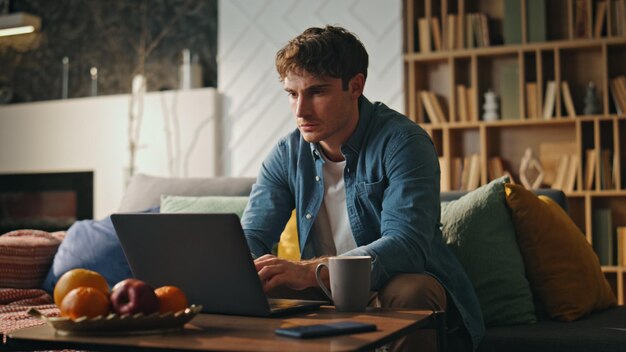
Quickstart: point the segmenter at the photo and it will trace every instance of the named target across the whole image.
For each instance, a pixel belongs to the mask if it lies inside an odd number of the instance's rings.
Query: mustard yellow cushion
[[[278,245],[277,256],[281,258],[295,260],[300,260],[300,253],[296,219],[296,211],[294,210],[292,214],[281,235],[280,240]]]
[[[595,310],[600,310],[616,305],[616,298],[600,267],[599,259],[584,235],[561,207],[547,196],[537,196],[520,185],[505,184],[506,202],[511,209],[518,242],[530,284],[535,296],[541,300],[551,318],[566,321],[572,321]]]

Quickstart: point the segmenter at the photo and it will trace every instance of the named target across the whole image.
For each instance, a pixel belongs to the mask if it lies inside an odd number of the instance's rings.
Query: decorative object
[[[66,55],[62,60],[62,93],[61,98],[63,99],[67,99],[68,97],[69,74],[69,59]]]
[[[96,67],[91,67],[90,71],[91,81],[91,96],[97,96],[97,85],[98,75],[98,71]]]
[[[519,174],[522,185],[528,189],[537,189],[539,188],[544,177],[544,172],[543,168],[540,163],[532,154],[532,148],[527,148],[525,152],[524,156],[521,160]]]
[[[496,95],[493,91],[489,90],[484,94],[485,102],[483,106],[484,110],[483,119],[485,121],[495,121],[499,119],[498,110],[499,108]]]
[[[202,87],[202,69],[198,62],[198,56],[194,54],[193,59],[189,49],[184,49],[182,52],[182,60],[181,65],[179,69],[179,89],[186,90],[194,88],[198,88]]]
[[[583,113],[586,115],[592,115],[599,114],[601,111],[598,101],[597,93],[596,88],[593,82],[589,82],[586,92],[584,100],[584,109]]]

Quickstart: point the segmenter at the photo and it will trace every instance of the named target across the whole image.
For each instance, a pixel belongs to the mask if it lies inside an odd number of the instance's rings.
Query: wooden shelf
[[[615,11],[609,8],[597,34],[595,27],[595,10],[599,0],[590,0],[581,26],[577,26],[576,2],[572,0],[544,0],[544,8],[529,10],[529,0],[510,1],[468,0],[405,0],[404,25],[405,104],[407,116],[424,127],[431,136],[438,152],[442,169],[446,168],[441,185],[442,190],[456,190],[463,185],[461,178],[464,161],[474,155],[478,155],[479,185],[489,183],[492,160],[499,159],[515,181],[519,183],[519,165],[528,147],[542,164],[545,174],[543,188],[558,183],[558,165],[567,163],[577,165],[571,168],[572,187],[563,187],[569,199],[570,216],[595,248],[602,241],[613,241],[613,248],[617,247],[616,227],[626,227],[626,111],[618,112],[611,81],[626,74],[626,20],[615,18]],[[620,305],[624,303],[624,279],[626,268],[617,266],[616,254],[599,253],[606,274],[619,299]],[[482,45],[477,36],[468,35],[468,24],[476,13],[483,14],[488,20],[489,45]],[[498,120],[485,122],[483,115],[484,95],[488,91],[495,92],[499,103]],[[433,103],[421,93],[432,93],[444,112],[445,121],[433,121],[423,105]],[[597,93],[597,111],[587,115],[585,100],[591,82]],[[609,233],[593,233],[602,212],[610,218]],[[435,45],[434,25],[439,22],[443,42]],[[504,4],[519,4],[519,11],[507,12]],[[552,108],[545,95],[554,87]],[[624,25],[624,33],[617,33],[616,23]],[[537,11],[546,19],[542,22],[533,22],[540,18]],[[569,116],[573,107],[576,116]],[[432,25],[424,27],[425,20]]]

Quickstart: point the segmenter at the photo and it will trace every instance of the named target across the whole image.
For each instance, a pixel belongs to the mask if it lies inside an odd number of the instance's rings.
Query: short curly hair
[[[313,27],[307,29],[301,34],[291,40],[277,52],[275,62],[280,81],[284,80],[288,73],[303,70],[313,75],[320,76],[326,76],[342,79],[342,86],[345,91],[348,87],[348,81],[357,74],[361,73],[367,78],[368,58],[368,53],[360,40],[352,33],[341,27],[328,25],[323,28]]]

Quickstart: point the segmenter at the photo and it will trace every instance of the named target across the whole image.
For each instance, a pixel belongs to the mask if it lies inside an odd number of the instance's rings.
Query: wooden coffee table
[[[6,347],[12,350],[75,349],[98,351],[140,350],[153,351],[166,350],[189,351],[256,351],[260,350],[273,351],[342,351],[369,350],[382,346],[421,328],[443,326],[437,323],[439,315],[429,311],[400,311],[371,308],[362,313],[338,313],[331,307],[323,307],[319,310],[276,318],[264,318],[206,314],[199,314],[181,331],[170,333],[148,335],[112,336],[61,336],[48,324],[14,331],[8,335]],[[325,323],[346,320],[373,323],[377,325],[377,331],[347,335],[310,339],[294,339],[275,335],[274,330],[279,327]]]

